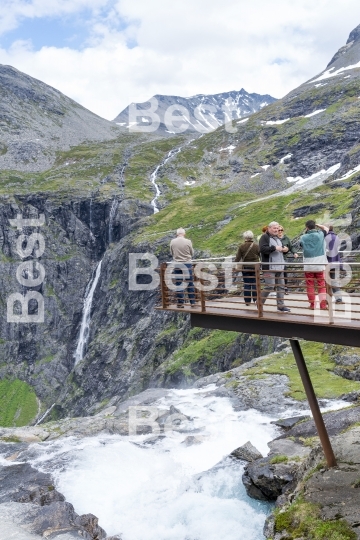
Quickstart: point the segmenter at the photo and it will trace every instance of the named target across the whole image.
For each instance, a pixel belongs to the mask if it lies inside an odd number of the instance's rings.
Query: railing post
[[[292,349],[303,384],[314,420],[329,468],[330,467],[335,467],[337,463],[326,428],[319,406],[314,390],[299,342],[297,339],[290,339],[290,342]]]
[[[206,312],[205,297],[204,291],[202,287],[203,284],[201,279],[200,281],[200,298],[201,308],[201,312]]]
[[[331,278],[330,273],[330,269],[329,265],[327,265],[325,271],[325,276],[326,290],[328,302],[329,322],[329,324],[334,324],[334,312],[332,298],[333,294],[332,293]]]
[[[165,281],[165,273],[167,266],[167,265],[164,261],[160,266],[160,280],[161,288],[162,308],[166,309],[169,303],[168,300],[168,288]]]
[[[263,304],[261,298],[261,290],[260,269],[260,265],[256,263],[255,268],[255,277],[256,283],[257,299],[257,303],[258,317],[261,318],[263,317]]]
[[[195,284],[195,279],[199,284],[200,304],[201,312],[205,312],[206,310],[205,300],[205,296],[203,288],[203,279],[200,278],[198,274],[195,270],[195,265],[193,265],[193,270],[194,282]]]

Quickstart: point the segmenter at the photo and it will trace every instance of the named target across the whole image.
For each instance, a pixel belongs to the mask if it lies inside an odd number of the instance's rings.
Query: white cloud
[[[34,18],[62,16],[77,13],[84,9],[95,11],[100,8],[106,6],[109,0],[29,0],[1,0],[2,8],[0,14],[0,34],[13,29],[17,27],[21,21],[27,18],[33,19]]]
[[[112,119],[131,101],[144,101],[156,93],[188,96],[197,93],[212,93],[243,88],[250,92],[267,93],[280,97],[322,70],[339,47],[345,43],[349,33],[360,21],[358,0],[320,0],[316,3],[309,0],[277,0],[273,2],[262,0],[251,3],[246,0],[185,0],[165,3],[159,0],[121,0],[110,3],[105,0],[34,0],[30,2],[18,0],[9,2],[6,18],[9,24],[16,25],[20,17],[60,16],[81,11],[85,6],[93,10],[91,41],[81,50],[45,46],[39,50],[32,50],[28,43],[17,42],[8,50],[0,49],[0,62],[9,64],[57,88],[99,115]],[[128,21],[128,26],[122,31],[116,30],[119,19]],[[137,43],[136,47],[128,49],[129,40]],[[3,16],[0,20],[0,32],[5,23]],[[107,6],[106,15],[101,9]]]

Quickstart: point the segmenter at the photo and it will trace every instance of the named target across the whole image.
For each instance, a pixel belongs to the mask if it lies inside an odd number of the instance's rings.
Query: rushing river
[[[121,534],[122,540],[259,540],[264,538],[262,532],[265,517],[271,509],[271,505],[251,499],[247,496],[241,480],[243,464],[229,459],[223,460],[231,451],[250,440],[265,456],[268,452],[267,443],[277,435],[277,428],[269,422],[274,419],[253,410],[235,412],[228,398],[209,395],[210,386],[204,389],[174,390],[156,403],[159,407],[168,409],[171,404],[193,419],[191,430],[183,434],[173,431],[153,444],[147,444],[150,435],[127,437],[115,435],[105,435],[83,439],[67,438],[58,441],[34,445],[32,462],[36,467],[54,474],[57,487],[74,506],[79,514],[91,512],[99,517],[99,523],[110,535]],[[188,446],[184,442],[188,436],[196,437],[196,443]],[[338,408],[339,404],[332,404],[329,408]]]

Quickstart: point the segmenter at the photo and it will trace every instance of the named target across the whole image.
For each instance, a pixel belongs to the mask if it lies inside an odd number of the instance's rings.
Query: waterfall
[[[157,184],[156,181],[158,170],[160,169],[161,165],[158,165],[154,172],[151,174],[150,178],[151,182],[154,186],[156,191],[156,194],[154,198],[151,202],[152,207],[153,205],[154,210],[154,214],[159,212],[159,208],[157,207],[156,202],[161,193]]]
[[[99,280],[101,272],[102,259],[97,266],[94,278],[90,281],[86,289],[85,294],[82,318],[78,342],[76,350],[74,354],[75,362],[75,366],[83,359],[89,335],[91,311],[93,296]]]
[[[90,234],[92,234],[92,229],[91,231],[92,227],[92,198],[90,198],[90,225],[89,223]]]
[[[90,235],[93,241],[95,239],[94,235],[92,231],[92,227],[93,221],[92,216],[93,208],[92,210],[93,202],[92,196],[91,194],[90,200],[90,204],[89,215],[90,213],[89,220],[89,225]]]
[[[124,188],[124,182],[125,182],[124,178],[124,174],[127,164],[126,162],[122,167],[120,171],[119,186],[119,187]]]
[[[151,183],[153,184],[155,188],[156,194],[154,198],[151,202],[152,207],[153,206],[154,210],[154,214],[155,214],[159,212],[159,208],[157,206],[156,202],[159,197],[161,193],[157,183],[156,182],[158,172],[169,160],[170,159],[177,154],[182,150],[182,146],[178,148],[172,149],[168,154],[166,158],[156,167],[155,171],[151,174],[150,179]]]
[[[36,423],[35,426],[39,425],[47,416],[51,411],[55,405],[55,403],[53,403],[50,408],[49,407],[46,411],[40,418]]]
[[[119,203],[118,199],[114,198],[114,199],[111,206],[109,217],[109,227],[108,234],[109,244],[112,243],[112,225]]]

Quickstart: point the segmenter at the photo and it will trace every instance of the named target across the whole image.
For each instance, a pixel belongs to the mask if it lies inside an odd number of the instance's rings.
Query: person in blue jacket
[[[303,257],[307,294],[310,305],[309,309],[315,309],[315,288],[317,288],[320,304],[320,309],[325,310],[327,309],[325,274],[325,267],[327,263],[325,237],[329,230],[326,226],[318,224],[313,220],[308,220],[305,225],[307,229],[300,239],[300,244],[303,249]]]

